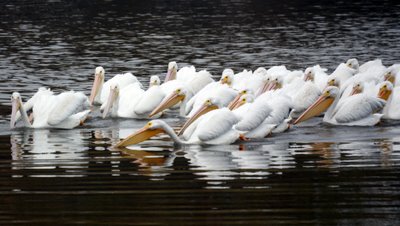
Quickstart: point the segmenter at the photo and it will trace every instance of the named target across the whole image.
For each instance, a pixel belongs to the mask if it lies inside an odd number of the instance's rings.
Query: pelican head
[[[351,68],[355,70],[358,70],[359,68],[359,63],[357,59],[353,58],[348,60],[347,59],[346,65]]]
[[[323,92],[317,100],[307,109],[300,115],[300,117],[295,120],[293,124],[297,124],[301,122],[305,121],[313,117],[318,115],[328,109],[334,101],[337,96],[338,96],[339,92],[339,88],[335,86],[328,86]]]
[[[110,87],[110,93],[105,107],[103,112],[103,116],[101,117],[105,118],[112,107],[116,104],[118,104],[119,103],[115,103],[118,101],[119,93],[120,90],[118,84],[112,84]]]
[[[392,82],[390,83],[395,84],[396,75],[400,70],[400,66],[393,65],[388,68],[387,69],[384,75],[384,80],[387,81]]]
[[[243,95],[252,94],[253,94],[252,90],[248,89],[243,89],[245,90],[240,91],[234,99],[229,103],[228,108],[231,110],[233,110],[237,103],[241,98]]]
[[[160,85],[161,81],[160,83],[160,78],[158,76],[154,75],[155,76],[151,76],[149,84],[149,87],[156,86]]]
[[[304,81],[314,81],[314,76],[315,78],[313,67],[309,67],[305,69],[304,74]]]
[[[271,80],[271,75],[266,73],[263,78],[263,83],[264,83],[262,87],[260,88],[259,89],[257,92],[256,96],[258,96],[262,94],[267,91],[267,90],[269,86],[269,84]]]
[[[380,84],[379,94],[378,92],[378,97],[386,101],[387,101],[392,93],[393,88],[393,84],[392,83],[388,81],[385,81]]]
[[[169,61],[168,68],[167,74],[165,78],[164,83],[172,80],[175,80],[176,78],[178,67],[177,63],[174,61],[170,62]]]
[[[182,127],[178,134],[178,136],[182,134],[191,124],[201,116],[209,112],[220,108],[221,106],[221,104],[217,99],[213,98],[209,98],[211,99],[207,99],[203,104],[196,112],[192,117],[188,119]]]
[[[115,145],[115,147],[119,148],[120,147],[124,147],[142,142],[149,139],[154,136],[161,133],[165,133],[165,128],[167,127],[165,122],[161,120],[154,120],[150,121],[144,126],[140,129]]]
[[[276,90],[282,88],[283,78],[281,75],[271,75],[270,79],[269,84],[265,91]]]
[[[187,95],[187,90],[183,88],[178,88],[174,91],[161,102],[149,115],[149,117],[152,117],[157,114],[165,110],[174,106],[185,99]]]
[[[332,86],[334,86],[339,87],[340,83],[340,81],[336,78],[328,78],[327,87]]]
[[[90,104],[92,105],[95,99],[99,94],[101,89],[104,82],[105,75],[105,71],[103,67],[99,66],[100,67],[96,67],[95,72],[95,77],[92,88],[91,93],[89,100],[90,100]]]
[[[224,69],[224,70],[221,77],[220,82],[223,84],[228,84],[226,85],[230,86],[233,80],[234,74],[233,70],[231,69]]]
[[[251,103],[254,102],[254,95],[249,93],[247,94],[242,95],[238,101],[236,101],[234,105],[231,108],[227,107],[231,110],[234,110],[242,106],[247,103]]]
[[[350,96],[357,94],[362,93],[364,89],[364,86],[362,82],[358,82],[354,83],[352,90],[350,94]]]
[[[265,77],[263,76],[267,75],[267,70],[263,67],[258,67],[254,72],[253,74],[255,75],[259,75]]]
[[[10,124],[10,128],[14,128],[16,123],[18,119],[17,118],[17,112],[21,109],[22,105],[22,100],[20,94],[17,92],[15,92],[11,95],[12,111]]]

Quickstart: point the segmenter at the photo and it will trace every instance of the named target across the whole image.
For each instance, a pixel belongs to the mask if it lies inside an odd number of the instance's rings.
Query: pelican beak
[[[160,112],[173,106],[184,100],[185,96],[185,95],[175,91],[168,97],[163,100],[149,115],[149,117],[152,117]]]
[[[307,73],[304,78],[304,81],[312,81],[312,78],[309,73]]]
[[[270,84],[270,81],[266,81],[263,86],[259,89],[259,91],[257,95],[258,96],[262,94],[267,91],[268,88]]]
[[[244,94],[240,93],[229,103],[228,108],[228,109],[232,110],[236,108],[235,107],[237,104],[238,101],[239,103],[241,96]]]
[[[94,100],[97,95],[100,88],[101,82],[100,76],[99,74],[95,74],[95,77],[91,91],[91,94],[89,99],[90,103],[90,105],[93,105]]]
[[[395,81],[395,75],[394,77],[391,73],[387,73],[386,75],[385,73],[384,80],[387,81],[388,81],[392,83],[393,85]]]
[[[106,118],[107,115],[110,110],[114,104],[119,94],[117,89],[115,88],[111,88],[110,86],[110,93],[108,98],[107,103],[104,109],[102,117],[104,118],[102,119]]]
[[[270,82],[268,86],[265,91],[265,92],[268,91],[275,90],[281,87],[280,83],[277,81],[274,81]]]
[[[351,90],[350,96],[357,94],[361,93],[360,92],[360,90],[355,87],[353,87],[352,92]]]
[[[230,85],[229,78],[228,76],[222,76],[224,77],[220,80],[221,84],[225,84]]]
[[[295,120],[293,124],[295,124],[294,125],[307,120],[323,112],[327,109],[328,109],[331,104],[333,103],[334,99],[334,98],[327,96],[323,94],[305,111],[300,115],[300,117]]]
[[[215,104],[210,105],[206,104],[203,104],[203,105],[192,117],[188,119],[182,127],[178,134],[178,136],[182,135],[187,128],[196,120],[201,116],[211,111],[218,109],[218,106],[214,105]]]
[[[164,82],[164,83],[169,81],[177,79],[176,78],[177,70],[174,68],[170,69],[168,69]]]
[[[21,108],[21,104],[19,100],[17,98],[13,98],[12,101],[12,111],[10,124],[10,128],[14,128],[16,123],[17,117],[17,113],[20,109]]]
[[[388,100],[392,92],[393,91],[386,89],[388,88],[383,87],[381,88],[380,89],[378,95],[378,97],[386,101]]]
[[[142,128],[124,139],[119,142],[115,145],[116,148],[125,147],[131,145],[137,144],[144,141],[149,139],[154,136],[160,133],[162,133],[165,131],[162,129],[150,129],[147,125]]]
[[[232,108],[232,110],[234,110],[240,107],[246,103],[245,101],[237,101],[236,103]]]
[[[330,86],[337,86],[335,84],[335,80],[333,79],[332,78],[329,82],[328,80],[327,87]]]

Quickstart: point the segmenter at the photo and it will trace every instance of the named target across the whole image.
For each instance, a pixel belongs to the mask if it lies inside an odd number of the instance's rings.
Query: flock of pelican
[[[225,69],[217,82],[207,70],[197,71],[194,66],[184,67],[178,70],[177,62],[169,62],[167,74],[163,83],[158,76],[151,76],[147,90],[132,73],[119,74],[105,82],[105,69],[98,66],[95,70],[93,85],[89,99],[83,92],[69,91],[56,95],[49,89],[41,88],[24,104],[18,92],[11,95],[12,111],[10,125],[12,129],[20,119],[26,127],[39,128],[58,128],[69,129],[83,124],[92,110],[92,105],[101,105],[102,118],[113,117],[144,119],[152,119],[141,129],[117,143],[115,147],[123,147],[139,143],[161,133],[166,133],[178,144],[230,144],[240,139],[245,141],[250,139],[266,137],[270,134],[283,132],[295,125],[317,116],[323,115],[323,122],[336,125],[357,126],[375,126],[382,118],[400,120],[400,64],[395,64],[389,67],[384,66],[381,60],[373,60],[360,65],[356,59],[349,59],[346,63],[342,63],[330,74],[318,65],[308,68],[303,71],[290,71],[284,66],[274,66],[268,69],[261,67],[252,72],[247,70],[237,73],[230,69]],[[162,117],[163,113],[172,109],[179,109],[179,116],[188,118],[177,133],[165,122],[156,118]]]

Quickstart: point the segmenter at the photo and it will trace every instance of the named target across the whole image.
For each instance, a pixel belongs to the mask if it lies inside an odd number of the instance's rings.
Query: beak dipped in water
[[[93,85],[91,90],[91,94],[89,98],[90,105],[93,105],[94,100],[97,95],[101,85],[101,79],[99,74],[96,74],[95,77],[95,81],[94,79]]]
[[[162,133],[165,131],[162,129],[158,129],[160,128],[155,129],[151,129],[151,122],[150,122],[145,125],[145,126],[129,136],[119,142],[114,146],[118,148],[120,147],[124,147],[142,142],[149,139],[154,136],[160,133]]]
[[[12,111],[10,124],[10,128],[14,128],[16,123],[17,113],[20,109],[21,108],[21,104],[18,98],[12,98]]]
[[[329,96],[324,93],[305,111],[294,121],[294,125],[307,120],[313,117],[318,115],[328,109],[331,104],[332,104],[334,100],[335,99]]]
[[[115,87],[113,88],[110,87],[110,93],[108,98],[107,103],[104,109],[103,114],[103,119],[106,118],[107,115],[110,110],[113,106],[119,94],[119,92],[118,88]]]

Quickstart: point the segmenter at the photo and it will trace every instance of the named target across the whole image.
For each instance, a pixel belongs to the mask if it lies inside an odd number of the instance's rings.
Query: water
[[[121,72],[131,71],[147,84],[150,75],[164,76],[168,61],[175,60],[182,66],[193,64],[199,69],[209,69],[217,78],[225,66],[238,70],[284,64],[290,69],[301,69],[318,63],[332,71],[338,63],[355,56],[362,62],[380,57],[386,66],[400,61],[400,4],[394,1],[381,1],[365,3],[341,1],[334,3],[322,1],[316,5],[309,1],[216,1],[145,1],[74,1],[67,3],[43,0],[33,3],[29,1],[4,1],[0,7],[0,161],[0,225],[23,224],[51,225],[55,223],[74,224],[169,224],[173,225],[340,224],[400,225],[400,198],[400,128],[396,122],[386,122],[375,128],[340,128],[319,124],[318,119],[271,138],[224,146],[195,146],[177,147],[165,136],[144,143],[135,150],[116,150],[111,147],[119,138],[141,127],[145,121],[115,119],[102,120],[96,112],[83,128],[71,130],[35,130],[19,128],[9,131],[10,93],[18,90],[25,100],[43,85],[58,91],[73,89],[89,93],[95,67],[101,65],[106,68],[106,78]],[[170,113],[166,120],[175,127],[181,125],[183,120]]]

